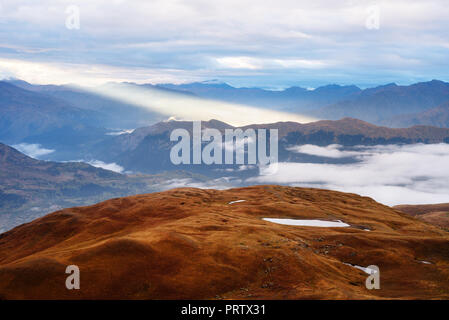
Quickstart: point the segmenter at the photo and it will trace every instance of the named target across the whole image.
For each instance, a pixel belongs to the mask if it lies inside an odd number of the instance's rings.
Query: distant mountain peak
[[[28,164],[29,163],[37,162],[38,160],[32,158],[20,152],[14,148],[0,142],[0,164],[4,163],[3,164],[3,166],[6,162],[19,163],[23,163],[25,160]]]
[[[283,91],[288,92],[293,92],[297,93],[298,92],[303,92],[312,91],[314,90],[309,90],[305,88],[298,86],[293,86],[288,88],[287,88]]]
[[[344,89],[353,91],[354,92],[358,92],[362,90],[357,86],[355,85],[345,85],[333,84],[329,84],[327,85],[321,86],[315,89],[314,91],[320,93],[333,91],[340,90]]]
[[[215,84],[222,85],[224,84],[229,85],[225,82],[221,81],[217,79],[213,79],[209,80],[205,80],[200,82],[200,83],[205,84]]]

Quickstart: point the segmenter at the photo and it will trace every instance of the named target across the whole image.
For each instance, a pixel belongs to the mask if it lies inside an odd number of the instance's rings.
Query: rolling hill
[[[449,234],[441,229],[358,195],[324,190],[274,186],[255,186],[221,191],[186,188],[110,200],[87,207],[65,209],[53,213],[0,235],[0,298],[5,299],[449,299]],[[347,227],[334,228],[282,225],[263,220],[262,218],[316,219],[346,222]],[[380,270],[380,290],[366,290],[365,285],[366,273],[354,266],[364,267],[375,264]],[[80,290],[67,290],[65,285],[67,265],[77,265],[80,270]]]
[[[416,217],[416,218],[441,227],[449,231],[449,203],[444,203],[442,204],[435,204],[413,205],[400,205],[393,207],[396,209]]]

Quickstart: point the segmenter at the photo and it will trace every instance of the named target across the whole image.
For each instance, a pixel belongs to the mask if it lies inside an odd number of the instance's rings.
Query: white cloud
[[[43,148],[40,144],[33,144],[22,143],[11,146],[14,148],[30,157],[38,159],[43,156],[54,152],[56,150]]]
[[[364,27],[368,6],[377,5],[381,8],[382,20],[385,24],[404,28],[408,27],[421,28],[435,28],[431,21],[444,21],[447,17],[447,9],[445,0],[398,0],[394,1],[384,0],[349,1],[339,2],[328,0],[318,0],[313,2],[302,0],[271,0],[262,2],[254,0],[229,0],[218,4],[200,0],[181,1],[176,0],[127,1],[92,0],[88,1],[77,1],[76,5],[80,7],[83,27],[97,34],[109,33],[111,30],[129,35],[135,33],[148,35],[150,39],[159,34],[170,36],[177,40],[177,35],[212,36],[223,38],[231,38],[243,33],[264,35],[274,33],[286,34],[299,39],[310,38],[315,31],[327,32],[347,30],[356,27]],[[46,26],[64,26],[65,8],[74,2],[69,0],[61,1],[43,0],[38,3],[32,0],[3,0],[1,16],[5,19]]]
[[[249,57],[223,57],[219,58],[215,58],[220,67],[224,68],[237,69],[249,69],[253,70],[268,69],[291,68],[304,68],[308,69],[315,68],[322,68],[328,65],[328,63],[323,61],[316,60],[296,59],[264,59]]]
[[[295,152],[323,157],[334,158],[339,158],[350,157],[355,156],[360,154],[357,152],[339,150],[343,147],[336,144],[330,145],[323,147],[315,145],[307,144],[306,145],[294,146],[286,149]]]
[[[272,183],[325,188],[369,196],[380,202],[391,205],[408,203],[412,204],[449,202],[449,144],[437,144],[427,145],[417,144],[415,145],[393,146],[384,146],[364,147],[356,156],[361,162],[349,164],[286,163],[279,163],[276,172],[269,175],[262,175],[246,180],[253,183]]]
[[[91,86],[99,85],[109,82],[124,82],[132,80],[137,83],[177,83],[195,80],[195,78],[184,77],[179,70],[156,70],[147,68],[127,67],[128,68],[104,65],[90,64],[47,62],[35,62],[18,59],[0,58],[0,66],[1,64],[0,77],[4,78],[13,77],[24,80],[31,83],[46,84],[75,84]]]
[[[105,134],[108,135],[114,136],[119,135],[126,134],[130,134],[136,129],[126,129],[124,130],[112,131]]]
[[[123,173],[124,169],[124,168],[119,165],[115,163],[106,163],[102,161],[98,160],[90,160],[92,161],[88,161],[87,163],[95,167],[101,168],[107,170],[113,171],[119,173]]]
[[[245,85],[253,85],[258,76],[274,87],[276,82],[287,81],[291,83],[313,79],[315,83],[305,83],[314,87],[317,81],[348,83],[377,83],[391,80],[408,82],[429,77],[445,77],[448,20],[449,8],[445,0],[394,0],[336,1],[277,0],[261,1],[251,0],[232,0],[216,3],[200,0],[109,1],[105,0],[75,1],[81,12],[81,29],[76,31],[65,29],[66,7],[75,3],[70,0],[63,1],[3,0],[0,15],[2,23],[0,53],[3,57],[43,63],[49,61],[61,64],[70,62],[79,64],[78,71],[84,73],[83,65],[102,65],[102,71],[94,70],[90,78],[118,80],[119,74],[128,76],[127,80],[139,81],[143,78],[152,82],[175,78],[185,81],[220,77],[241,82]],[[380,7],[380,30],[366,30],[367,8],[374,5]],[[56,83],[66,82],[71,77],[53,73],[51,79]],[[51,77],[45,73],[39,72],[32,77],[44,83]],[[32,71],[23,71],[31,67],[24,64],[21,71],[31,77]],[[113,66],[124,70],[110,70]],[[318,74],[316,68],[326,71]]]
[[[187,187],[207,189],[213,189],[222,190],[231,188],[243,182],[239,179],[234,177],[221,177],[219,178],[201,182],[199,181],[195,181],[189,178],[179,179],[172,179],[160,184],[156,186],[159,190],[167,190],[175,188],[180,188]]]
[[[235,69],[251,69],[255,70],[257,69],[261,69],[262,67],[261,63],[255,59],[250,58],[246,57],[224,57],[220,58],[216,58],[216,60],[221,67]]]

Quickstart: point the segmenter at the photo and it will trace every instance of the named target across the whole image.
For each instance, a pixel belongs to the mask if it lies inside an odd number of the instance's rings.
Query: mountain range
[[[96,125],[105,128],[133,128],[144,125],[157,120],[162,120],[163,118],[156,114],[146,109],[137,107],[133,105],[114,100],[99,94],[94,93],[74,85],[34,85],[21,80],[10,80],[8,83],[23,89],[34,92],[35,94],[49,96],[65,102],[68,105],[90,112],[95,112],[98,116]]]
[[[400,116],[424,112],[449,101],[449,83],[435,80],[408,85],[397,85],[393,83],[363,90],[353,85],[348,86],[328,85],[311,90],[299,87],[293,87],[278,91],[272,91],[255,88],[236,88],[224,83],[194,83],[177,85],[167,84],[158,86],[191,92],[199,96],[231,102],[245,103],[260,106],[279,109],[292,112],[299,112],[322,119],[337,120],[346,117],[356,118],[380,125],[386,125],[396,127],[407,127],[411,125],[429,125],[443,127],[449,127],[448,116],[449,112],[440,108],[440,112],[444,112],[447,117],[415,117],[414,121]]]
[[[70,135],[82,130],[91,130],[100,119],[100,114],[96,112],[75,107],[60,99],[50,96],[23,89],[6,82],[0,81],[0,140],[10,143],[15,143],[24,141],[48,132],[65,132],[64,135]]]
[[[161,184],[172,178],[187,178],[191,181],[206,181],[212,179],[222,179],[227,172],[231,172],[241,180],[258,174],[258,168],[249,166],[243,170],[240,165],[226,167],[218,165],[205,165],[182,167],[174,165],[169,159],[170,149],[176,143],[169,140],[170,132],[179,128],[192,129],[192,121],[159,121],[162,117],[144,109],[113,100],[72,86],[34,85],[18,80],[0,81],[0,141],[7,144],[0,144],[1,169],[0,176],[0,217],[3,231],[58,208],[90,204],[110,198],[165,189]],[[422,143],[449,143],[449,130],[446,126],[445,112],[449,109],[447,102],[423,112],[409,113],[436,104],[446,99],[448,83],[433,81],[409,86],[390,85],[362,90],[352,86],[327,86],[311,90],[294,87],[281,91],[244,88],[234,88],[226,84],[208,83],[198,83],[181,85],[142,85],[183,95],[194,95],[205,98],[224,99],[235,102],[246,102],[240,99],[290,99],[301,101],[314,101],[313,111],[320,112],[327,103],[334,103],[334,110],[344,110],[345,101],[351,101],[351,106],[355,107],[357,101],[365,103],[368,111],[376,106],[376,101],[385,101],[377,105],[379,110],[385,107],[391,108],[390,115],[398,112],[413,100],[406,114],[393,116],[389,121],[405,122],[414,125],[408,128],[392,128],[373,124],[357,119],[324,120],[308,123],[285,122],[247,125],[240,129],[279,129],[279,162],[333,163],[337,164],[360,161],[355,158],[348,157],[336,158],[300,153],[291,148],[299,145],[310,144],[319,146],[340,145],[343,150],[361,146]],[[44,161],[33,159],[6,145],[15,145],[20,143],[35,144],[55,151],[42,156],[46,160],[55,160],[64,162]],[[97,161],[121,166],[127,174],[120,174],[81,163],[81,159],[90,163]],[[222,131],[237,128],[219,120],[202,121],[203,128],[214,128]],[[422,122],[436,123],[439,127],[417,125]],[[116,129],[111,129],[109,125],[117,125]],[[126,127],[134,129],[125,132]]]
[[[103,135],[82,148],[77,149],[68,144],[78,159],[96,160],[89,163],[101,162],[121,166],[127,174],[121,174],[99,168],[80,162],[54,162],[33,159],[6,145],[0,143],[0,162],[1,166],[0,179],[0,220],[3,231],[21,223],[26,222],[58,208],[90,204],[110,198],[160,190],[169,187],[171,179],[189,179],[190,183],[201,183],[219,178],[220,184],[241,185],[237,182],[229,183],[222,178],[232,171],[233,176],[244,179],[259,175],[259,170],[257,166],[226,165],[191,165],[177,166],[170,161],[170,150],[175,143],[170,141],[170,134],[174,129],[183,128],[191,132],[193,122],[172,120],[157,123],[151,126],[137,128],[132,132],[113,136]],[[346,118],[338,121],[327,120],[304,124],[289,122],[245,126],[240,129],[279,129],[279,162],[329,163],[340,164],[360,161],[350,156],[334,158],[323,155],[312,155],[295,151],[293,147],[306,144],[322,146],[338,144],[344,150],[370,145],[406,144],[415,143],[449,143],[449,128],[418,126],[405,129],[399,129],[376,126],[357,119]],[[222,132],[226,129],[237,129],[219,120],[202,121],[202,128],[215,128]]]
[[[246,104],[258,107],[307,115],[326,120],[337,120],[347,117],[360,119],[374,124],[392,127],[408,127],[414,125],[427,125],[441,127],[449,127],[449,84],[443,81],[434,80],[406,86],[390,84],[362,90],[355,86],[328,85],[311,90],[298,87],[293,87],[278,91],[274,91],[257,88],[236,88],[224,83],[159,84],[160,85],[144,84],[132,84],[142,89],[163,90],[179,95],[193,95],[198,97]],[[165,116],[141,107],[115,100],[79,87],[67,85],[34,85],[21,80],[0,81],[0,141],[9,144],[15,144],[24,142],[41,144],[65,154],[53,160],[63,160],[72,157],[86,147],[102,140],[106,134],[150,125],[165,120]],[[67,142],[73,147],[68,149]],[[70,152],[75,147],[76,152]]]
[[[176,142],[170,141],[170,132],[182,128],[192,133],[193,121],[164,120],[164,116],[134,105],[123,103],[75,86],[35,85],[20,80],[0,81],[0,299],[449,299],[449,266],[448,205],[403,205],[392,208],[355,194],[327,190],[268,185],[229,189],[258,183],[259,166],[225,165],[206,165],[176,166],[170,159],[170,150]],[[247,104],[259,107],[312,115],[325,120],[308,123],[284,122],[255,124],[239,127],[214,119],[202,121],[202,129],[216,129],[222,133],[227,129],[277,129],[279,134],[279,161],[284,162],[287,175],[303,172],[291,165],[301,165],[311,173],[325,168],[330,173],[341,169],[361,172],[359,179],[371,179],[376,175],[377,184],[361,183],[376,190],[399,190],[422,196],[422,190],[445,185],[435,161],[444,157],[449,138],[449,83],[435,80],[408,86],[392,84],[363,90],[355,86],[330,85],[310,90],[298,87],[275,91],[252,88],[237,88],[221,83],[195,83],[178,85],[128,84],[179,95]],[[411,153],[415,160],[406,168],[429,167],[433,170],[417,170],[416,176],[402,171],[396,180],[395,172],[364,174],[358,166],[379,169],[394,164],[398,169]],[[81,290],[66,290],[65,283],[67,265],[79,265],[82,274]],[[366,269],[373,264],[380,268],[382,290],[365,290]],[[380,145],[399,150],[394,156],[381,154],[373,161],[365,147]],[[7,144],[19,147],[48,148],[40,160],[27,156]],[[312,226],[278,224],[267,219],[313,220]],[[412,153],[398,146],[417,143],[434,145]],[[323,183],[324,188],[339,189],[334,181],[330,188],[319,175],[311,174],[308,181]],[[316,227],[317,223],[331,223],[340,227]],[[118,167],[123,174],[98,167]],[[269,183],[289,184],[288,179]],[[204,188],[171,188],[186,185]],[[315,152],[308,152],[304,145],[311,145]],[[371,165],[381,158],[380,167]],[[347,179],[340,174],[335,180]]]
[[[449,127],[449,101],[446,102],[434,108],[429,109],[421,112],[401,115],[396,116],[387,121],[386,124],[392,126],[396,127],[400,125],[405,126],[411,126],[421,124],[431,124],[438,127]]]
[[[292,87],[276,91],[257,88],[236,88],[225,83],[198,82],[194,83],[182,84],[177,85],[171,84],[162,84],[155,86],[161,88],[168,88],[178,91],[189,92],[201,97],[237,103],[246,104],[264,107],[298,112],[300,111],[311,110],[347,99],[360,92],[362,90],[354,85],[346,86],[342,86],[334,84],[320,87],[314,90],[298,87]]]
[[[239,128],[245,130],[250,128],[257,129],[278,129],[279,135],[279,161],[297,161],[302,162],[310,157],[306,155],[302,155],[292,151],[291,147],[304,144],[310,144],[322,146],[337,144],[347,147],[352,147],[360,145],[378,145],[424,143],[449,143],[449,128],[442,128],[423,126],[417,126],[400,129],[376,126],[357,119],[346,118],[338,121],[326,120],[303,124],[292,122],[281,122],[277,123],[245,126]],[[170,142],[170,133],[177,128],[182,128],[191,132],[193,124],[191,121],[178,121],[173,120],[158,123],[154,125],[137,129],[132,132],[110,137],[100,143],[93,146],[89,153],[91,157],[106,162],[114,162],[133,172],[154,173],[177,169],[178,167],[170,162],[170,150],[177,142]],[[215,128],[224,133],[224,129],[235,129],[237,128],[218,120],[202,121],[202,128]],[[189,166],[189,169],[204,174],[212,174],[223,166]],[[326,159],[327,161],[343,161],[340,159]]]
[[[449,83],[437,80],[433,80],[429,82],[418,83],[407,86],[399,86],[394,83],[364,90],[355,95],[350,99],[336,103],[315,111],[312,114],[319,117],[323,117],[327,119],[339,119],[345,117],[352,117],[378,124],[389,124],[391,118],[398,119],[397,116],[406,114],[417,113],[436,107],[443,103],[449,101]],[[428,122],[418,122],[417,124],[435,125],[438,123]],[[396,120],[396,126],[404,126],[404,123]],[[447,127],[447,124],[442,125]]]

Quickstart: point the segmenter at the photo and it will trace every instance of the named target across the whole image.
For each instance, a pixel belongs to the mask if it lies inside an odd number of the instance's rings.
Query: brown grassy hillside
[[[417,218],[432,224],[445,228],[449,230],[449,203],[445,203],[441,204],[415,205],[400,205],[393,207],[396,209],[409,214],[417,217]]]
[[[256,186],[222,191],[186,188],[110,200],[92,206],[67,209],[53,213],[0,235],[0,297],[6,299],[68,299],[91,298],[112,299],[373,299],[380,298],[419,299],[449,299],[449,234],[443,230],[361,196],[325,190],[274,186]],[[288,226],[262,221],[266,217],[341,220],[351,225],[346,228],[331,228]],[[365,267],[373,264],[379,266],[381,275],[381,290],[367,290],[364,285],[367,274],[343,263],[348,263]],[[70,290],[65,289],[65,267],[74,264],[80,267],[81,273],[81,290]],[[236,200],[247,200],[239,203],[228,204]]]

